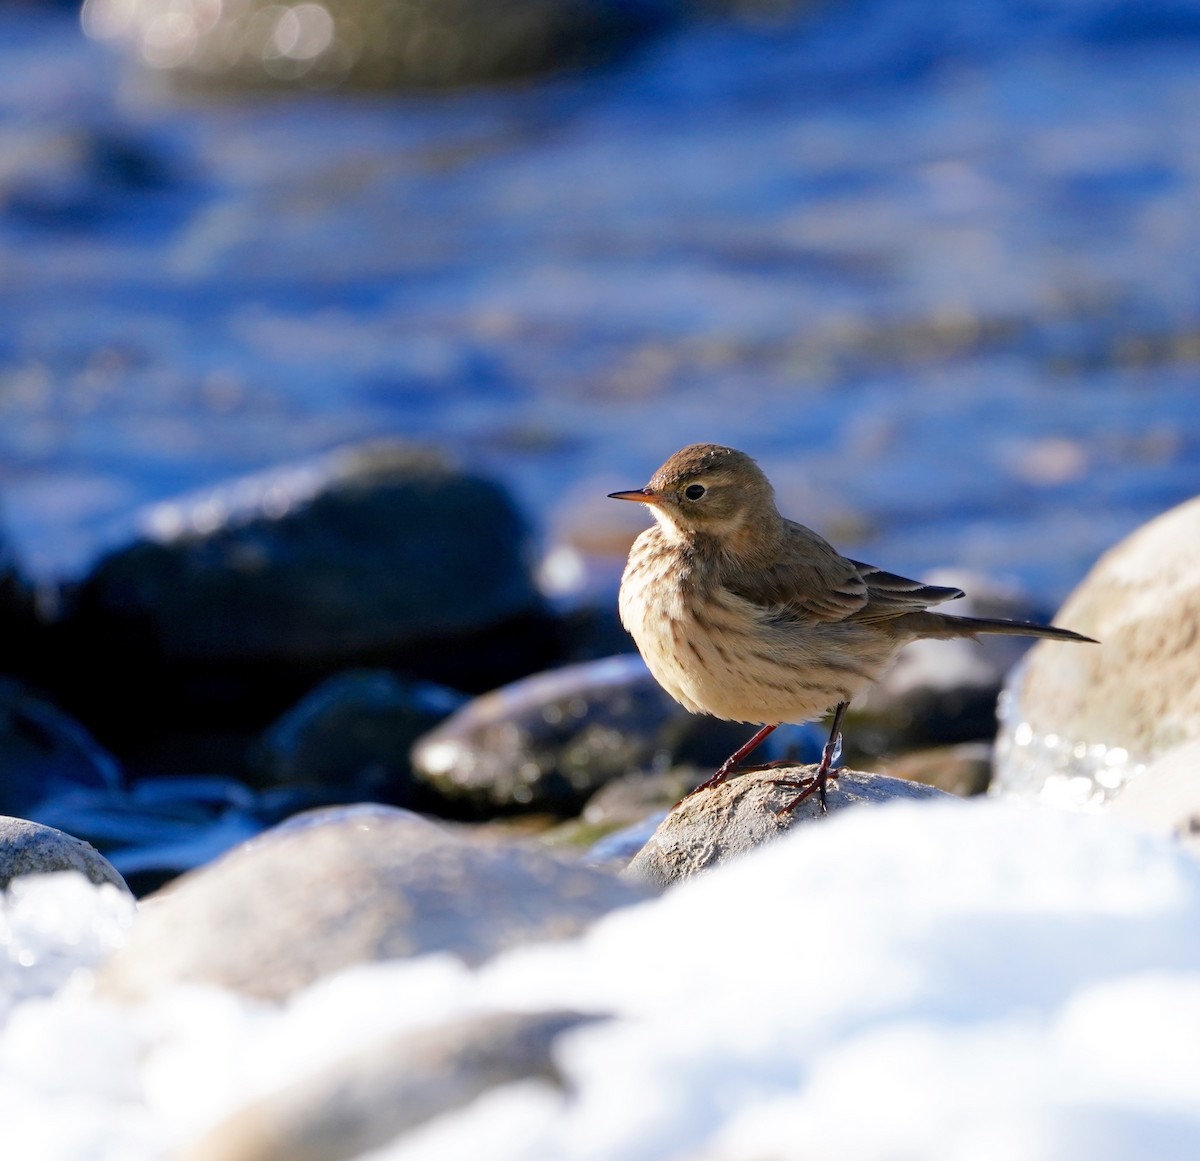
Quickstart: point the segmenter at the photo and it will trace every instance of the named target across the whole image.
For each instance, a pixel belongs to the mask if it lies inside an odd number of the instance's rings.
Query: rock
[[[1200,856],[1200,738],[1168,751],[1153,762],[1138,776],[1123,786],[1111,799],[1111,812],[1154,834],[1176,838]]]
[[[991,778],[991,764],[992,746],[987,743],[964,743],[959,745],[916,751],[887,762],[885,771],[889,776],[926,784],[961,797],[980,795],[987,791]]]
[[[23,819],[0,816],[0,888],[6,888],[12,880],[23,876],[65,871],[81,872],[93,884],[109,883],[129,894],[128,888],[118,871],[90,844],[54,828]]]
[[[143,778],[127,789],[72,791],[47,800],[35,809],[36,820],[91,841],[109,857],[136,895],[141,896],[157,889],[181,874],[201,866],[263,830],[289,812],[312,804],[292,795],[257,793],[233,778],[218,776],[196,777]]]
[[[312,787],[332,802],[375,801],[410,807],[418,804],[408,754],[414,742],[464,703],[466,697],[432,683],[403,680],[387,670],[359,670],[336,675],[313,691],[266,732],[250,762],[261,784]]]
[[[231,0],[203,11],[168,35],[161,30],[173,11],[168,0],[142,0],[130,5],[116,0],[91,0],[84,13],[84,26],[91,36],[126,40],[146,64],[180,83],[229,86],[298,86],[322,89],[343,85],[369,88],[434,87],[494,81],[605,60],[665,26],[679,6],[667,0],[394,0],[332,0],[275,8],[260,0]]]
[[[145,517],[145,538],[102,559],[82,585],[61,631],[78,670],[72,703],[89,703],[88,717],[140,738],[151,721],[174,727],[200,718],[212,729],[224,721],[268,721],[327,676],[354,665],[381,665],[470,690],[482,690],[543,667],[558,657],[557,627],[532,579],[525,557],[526,527],[504,490],[490,481],[457,471],[429,451],[388,442],[347,448],[295,466],[252,476],[194,497],[160,505]]]
[[[644,899],[643,891],[614,877],[527,846],[471,843],[416,815],[395,808],[365,807],[324,810],[272,830],[144,901],[141,920],[129,943],[107,963],[100,985],[109,994],[136,999],[174,981],[211,983],[267,999],[280,999],[330,973],[350,965],[445,951],[474,964],[520,943],[572,936],[608,910]]]
[[[0,678],[0,812],[27,817],[36,811],[38,804],[63,793],[81,790],[115,790],[123,784],[117,763],[78,722],[15,680]]]
[[[847,761],[873,762],[874,758],[913,750],[993,738],[996,732],[996,702],[1006,676],[1035,639],[985,634],[977,640],[917,640],[906,647],[882,680],[853,702],[848,713],[844,732]],[[968,596],[940,607],[948,614],[1046,622],[1048,618],[1017,591],[985,576],[954,570],[940,570],[923,577],[928,583],[962,588]]]
[[[327,1065],[321,1072],[249,1104],[177,1155],[176,1161],[337,1161],[369,1152],[438,1115],[459,1108],[499,1085],[532,1078],[558,1082],[551,1049],[559,1035],[595,1018],[569,1012],[495,1013],[466,1017],[417,1031],[406,1031]]]
[[[749,772],[734,777],[718,787],[695,794],[676,805],[625,870],[625,877],[663,888],[777,838],[797,824],[819,820],[822,816],[815,794],[801,803],[788,815],[775,812],[797,795],[797,790],[774,784],[781,779],[805,780],[815,775],[815,764]],[[842,769],[827,791],[829,813],[858,804],[945,797],[941,791],[928,786],[878,774]]]
[[[1100,646],[1039,642],[1009,686],[1001,703],[1001,729],[997,742],[993,789],[1077,806],[1100,804],[1157,757],[1200,734],[1200,500],[1196,498],[1154,519],[1105,553],[1058,612],[1055,622],[1100,640]]]
[[[573,813],[603,784],[630,771],[655,769],[688,762],[713,769],[746,740],[747,726],[690,714],[671,700],[651,676],[639,656],[628,654],[544,672],[476,698],[415,744],[411,755],[415,775],[444,803],[444,810],[464,814],[489,814],[499,810],[547,810],[563,814]]]

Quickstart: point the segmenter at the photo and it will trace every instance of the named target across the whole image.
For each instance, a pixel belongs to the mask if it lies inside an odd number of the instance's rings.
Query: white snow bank
[[[175,989],[138,1010],[120,1011],[76,995],[21,1002],[0,1035],[0,1119],[17,1156],[60,1161],[157,1158],[243,1101],[388,1033],[476,1010],[565,1006],[615,1014],[615,1019],[571,1033],[559,1043],[567,1096],[540,1082],[508,1086],[372,1155],[373,1161],[438,1161],[459,1156],[504,1161],[648,1161],[680,1157],[954,1161],[1195,1160],[1200,1141],[1200,867],[1174,848],[1123,829],[1113,821],[990,800],[856,809],[809,827],[644,905],[611,915],[578,941],[519,949],[473,972],[447,956],[356,969],[322,981],[279,1010],[209,989]]]

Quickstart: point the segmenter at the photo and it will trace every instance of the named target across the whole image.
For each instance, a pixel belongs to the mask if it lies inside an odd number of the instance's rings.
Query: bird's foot
[[[773,811],[777,815],[790,814],[799,804],[815,793],[818,793],[821,813],[828,813],[826,790],[828,782],[836,780],[839,772],[837,769],[825,769],[819,768],[817,774],[812,777],[798,780],[788,779],[773,780],[771,785],[801,791],[795,797]]]
[[[683,801],[702,791],[714,788],[724,783],[735,772],[735,767],[726,763],[707,779],[696,786],[683,796]]]

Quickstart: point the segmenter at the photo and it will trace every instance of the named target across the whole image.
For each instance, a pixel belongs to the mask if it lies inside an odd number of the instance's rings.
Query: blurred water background
[[[84,10],[0,8],[0,499],[22,568],[41,583],[80,576],[102,549],[126,540],[147,503],[360,438],[395,434],[440,446],[512,487],[551,556],[545,583],[564,592],[582,583],[578,557],[561,545],[618,558],[635,512],[609,512],[604,492],[641,485],[666,454],[695,439],[729,443],[755,454],[776,481],[784,511],[819,528],[852,554],[910,574],[949,563],[1019,580],[1051,608],[1106,546],[1148,517],[1198,490],[1200,418],[1200,4],[1150,0],[883,0],[727,9],[664,7],[609,60],[502,83],[365,91],[312,71],[312,8],[271,7],[261,21],[287,85],[172,83],[213,5],[113,0]],[[616,591],[603,568],[597,600]]]

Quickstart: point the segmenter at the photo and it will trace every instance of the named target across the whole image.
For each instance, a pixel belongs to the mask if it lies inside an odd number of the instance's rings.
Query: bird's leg
[[[718,786],[728,779],[741,761],[756,749],[777,727],[779,723],[765,725],[727,759],[712,776],[697,786],[684,797],[688,797],[700,791]]]
[[[815,792],[819,794],[820,805],[822,813],[827,813],[826,786],[830,776],[830,769],[841,749],[841,724],[848,706],[848,702],[841,702],[836,707],[832,723],[829,739],[823,751],[822,758],[815,776],[803,783],[783,780],[776,782],[775,785],[803,788],[800,794],[780,808],[776,813],[781,814],[789,813],[801,802]]]

